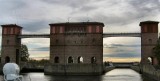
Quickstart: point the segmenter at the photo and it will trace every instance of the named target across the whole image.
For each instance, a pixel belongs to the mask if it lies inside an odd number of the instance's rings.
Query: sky
[[[105,33],[110,33],[115,32],[113,33],[122,32],[140,32],[139,22],[144,21],[151,20],[156,21],[160,21],[160,0],[0,0],[0,25],[7,24],[15,24],[19,25],[23,27],[23,34],[49,34],[50,30],[49,31],[50,28],[48,24],[52,23],[67,22],[85,22],[89,21],[92,22],[96,21],[98,22],[102,22],[106,25],[103,29],[104,34]],[[141,39],[137,37],[110,37],[108,38],[104,38],[103,41],[103,53],[104,61],[138,61],[140,60],[141,52],[140,53],[141,49],[140,43]],[[22,44],[26,44],[29,48],[30,58],[34,58],[38,59],[43,58],[48,58],[49,56],[49,44],[50,40],[48,39],[43,39],[31,38],[33,39],[27,38],[29,39],[22,39]]]

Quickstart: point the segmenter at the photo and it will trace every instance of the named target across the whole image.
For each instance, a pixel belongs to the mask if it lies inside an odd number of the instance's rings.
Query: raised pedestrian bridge
[[[141,33],[137,32],[135,33],[103,33],[103,38],[108,37],[141,37]]]
[[[19,35],[18,38],[50,38],[50,34],[21,34],[23,35]]]
[[[110,37],[141,37],[141,33],[137,32],[136,33],[134,32],[132,33],[103,33],[103,38]],[[23,35],[19,35],[18,38],[50,38],[50,34],[21,34]]]

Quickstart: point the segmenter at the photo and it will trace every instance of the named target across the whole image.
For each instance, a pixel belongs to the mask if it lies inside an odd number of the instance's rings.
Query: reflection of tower
[[[145,22],[140,22],[141,30],[141,63],[147,63],[148,59],[148,57],[151,57],[152,59],[153,64],[157,64],[157,60],[154,56],[153,52],[153,48],[154,48],[157,42],[158,38],[158,23],[160,22],[152,21],[143,21]]]
[[[14,24],[9,24],[7,25],[2,25],[2,41],[1,56],[1,62],[4,63],[10,62],[14,62],[18,64],[19,64],[19,62],[20,58],[19,60],[20,54],[19,56],[20,50],[19,50],[21,46],[21,40],[17,38],[18,37],[16,36],[21,34],[21,29],[23,28]]]

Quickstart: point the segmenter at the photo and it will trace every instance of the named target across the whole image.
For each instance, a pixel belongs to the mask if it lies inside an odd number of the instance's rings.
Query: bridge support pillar
[[[152,60],[152,64],[156,65],[157,64],[158,64],[155,58],[152,57],[155,57],[153,51],[153,49],[157,43],[158,37],[158,23],[160,22],[152,21],[143,21],[145,22],[140,22],[141,30],[141,63],[144,64],[148,63],[149,61],[148,59],[150,56]]]
[[[20,58],[20,51],[21,43],[21,39],[17,38],[19,34],[20,36],[22,28],[22,27],[19,26],[14,24],[11,24],[7,25],[2,25],[2,41],[1,56],[1,62],[2,64],[10,62],[13,62],[19,64]]]

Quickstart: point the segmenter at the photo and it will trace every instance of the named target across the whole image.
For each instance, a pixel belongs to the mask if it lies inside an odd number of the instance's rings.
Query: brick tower
[[[50,33],[51,31],[50,38],[50,61],[52,65],[52,67],[48,68],[44,71],[47,71],[44,73],[51,72],[53,73],[51,74],[79,74],[77,75],[83,74],[87,75],[88,74],[101,74],[103,69],[102,67],[103,63],[103,28],[104,24],[103,23],[95,22],[78,22],[74,23],[68,22],[70,23],[58,23],[50,24]]]
[[[2,27],[2,41],[1,56],[1,61],[3,64],[9,62],[14,62],[18,64],[19,64],[20,56],[20,50],[19,50],[21,46],[21,40],[17,38],[18,35],[22,35],[21,34],[22,27],[19,26],[14,24],[9,24],[7,25],[1,25]]]
[[[140,22],[140,24],[139,24],[141,27],[141,63],[144,64],[148,62],[148,57],[152,58],[152,64],[155,65],[159,62],[157,60],[155,56],[154,58],[153,49],[157,43],[158,37],[158,23],[160,22],[152,21],[143,21],[145,22]]]

